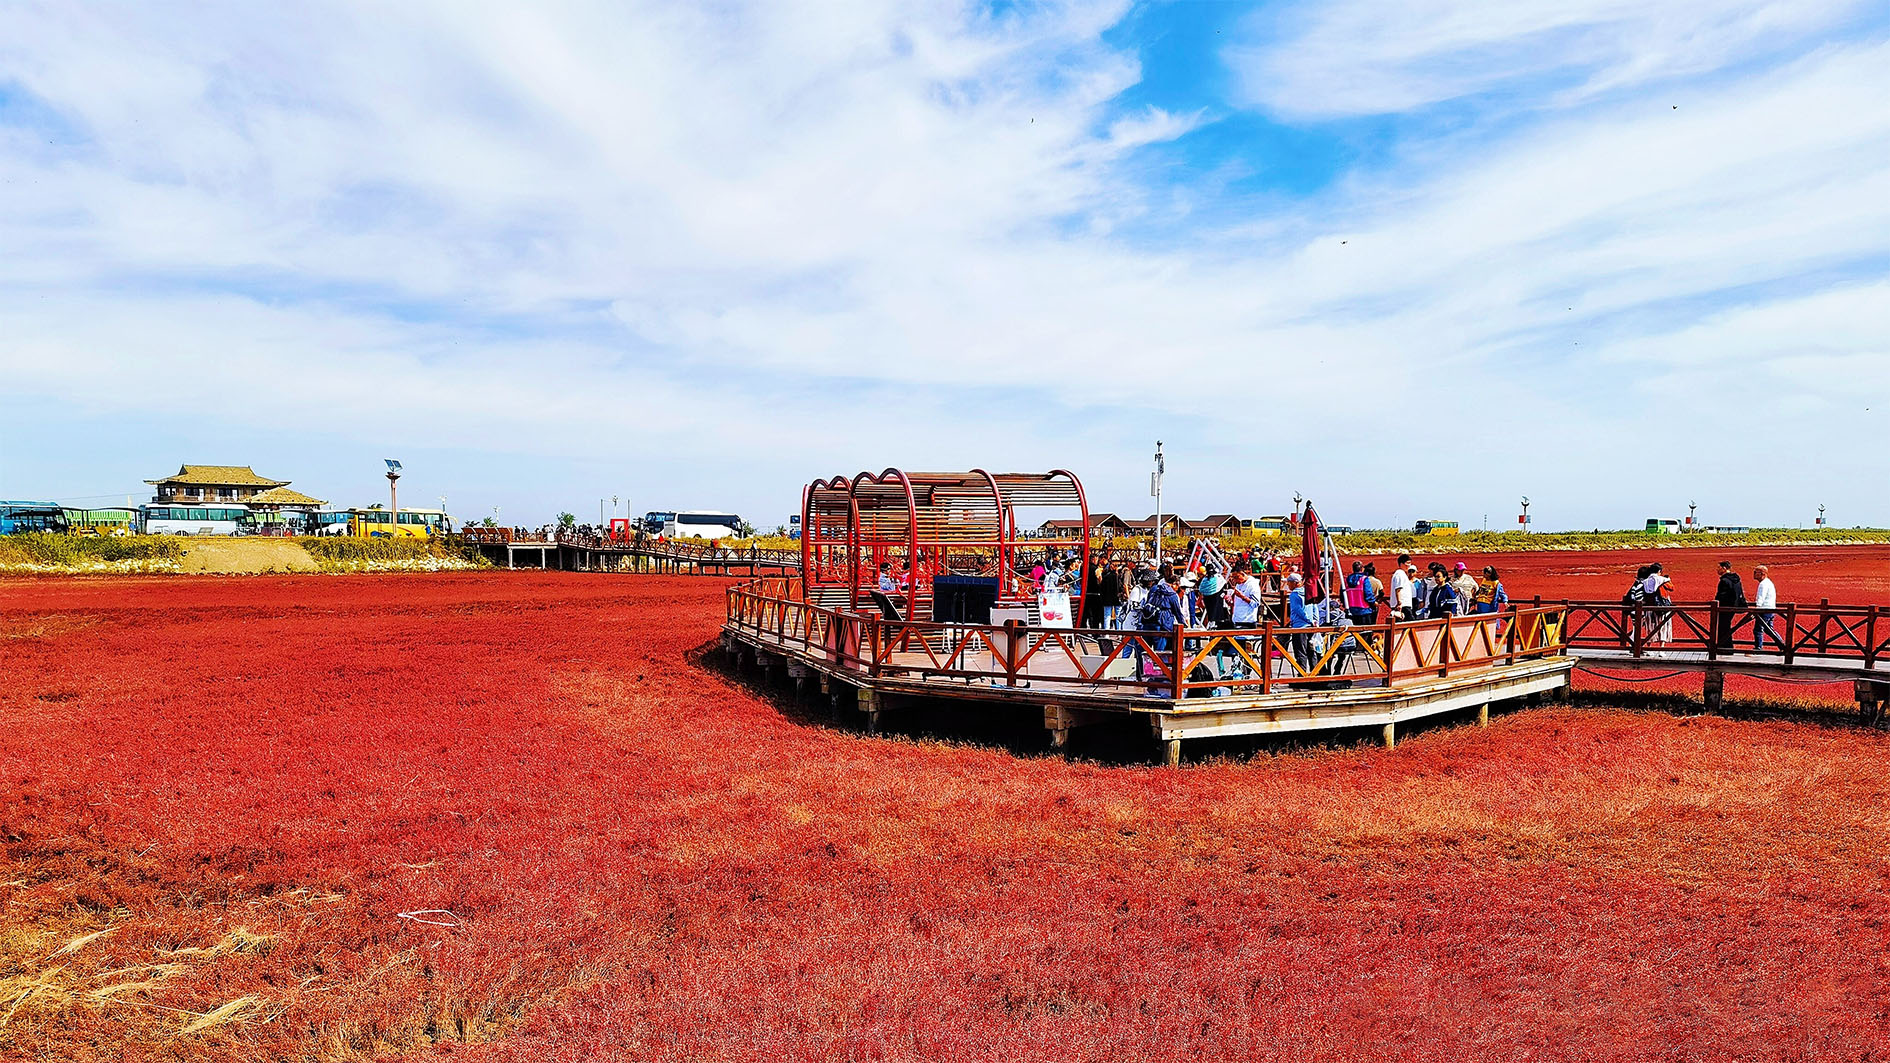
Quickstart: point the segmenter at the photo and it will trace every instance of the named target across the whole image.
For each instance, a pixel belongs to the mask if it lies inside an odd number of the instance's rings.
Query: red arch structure
[[[882,562],[897,571],[911,564],[908,616],[921,617],[929,611],[934,578],[946,574],[997,577],[999,602],[1031,601],[1036,591],[1020,573],[1048,553],[1075,550],[1088,557],[1089,525],[1086,497],[1078,477],[1064,469],[1044,473],[912,472],[889,468],[879,472],[817,479],[804,490],[801,549],[807,601],[866,608]],[[1079,519],[1074,533],[1051,538],[1023,536],[1033,525],[1018,523],[1019,510],[1062,510]]]

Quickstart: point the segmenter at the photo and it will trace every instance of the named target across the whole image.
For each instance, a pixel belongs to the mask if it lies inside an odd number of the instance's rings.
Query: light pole
[[[1163,537],[1162,484],[1165,471],[1165,463],[1162,441],[1158,440],[1154,456],[1154,469],[1151,479],[1151,492],[1155,499],[1156,506],[1154,534],[1155,561],[1159,568],[1163,557]]]
[[[1687,526],[1686,530],[1692,531],[1696,528],[1695,513],[1697,509],[1697,502],[1689,501],[1689,516],[1687,520]]]
[[[400,461],[392,459],[384,459],[387,469],[386,474],[390,487],[390,518],[392,522],[389,533],[390,538],[398,538],[398,522],[397,481],[401,474],[402,466]]]
[[[1821,528],[1825,525],[1825,518],[1826,506],[1820,503],[1818,510],[1819,515],[1816,522],[1817,526]]]
[[[1530,530],[1529,526],[1530,522],[1528,514],[1528,510],[1531,503],[1528,496],[1522,496],[1521,500],[1522,512],[1520,523],[1523,525],[1523,531],[1527,534]]]

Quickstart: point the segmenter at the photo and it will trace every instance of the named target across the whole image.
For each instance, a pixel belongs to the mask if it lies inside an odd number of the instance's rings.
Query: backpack
[[[1361,574],[1354,573],[1347,576],[1344,587],[1345,607],[1349,610],[1357,610],[1361,611],[1368,608],[1367,593],[1364,578]]]

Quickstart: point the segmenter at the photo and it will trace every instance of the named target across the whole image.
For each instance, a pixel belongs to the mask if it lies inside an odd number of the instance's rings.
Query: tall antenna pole
[[[1152,474],[1152,491],[1157,506],[1154,532],[1155,560],[1158,568],[1163,559],[1163,532],[1162,491],[1165,466],[1162,441],[1157,440],[1154,458],[1154,470]]]

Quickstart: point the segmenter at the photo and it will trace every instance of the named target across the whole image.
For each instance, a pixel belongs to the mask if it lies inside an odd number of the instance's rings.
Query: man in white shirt
[[[1230,607],[1230,621],[1235,628],[1251,628],[1259,626],[1263,592],[1259,581],[1253,577],[1249,561],[1240,561],[1235,564],[1235,580],[1227,591]]]
[[[1399,554],[1398,567],[1394,569],[1391,582],[1392,608],[1396,619],[1409,620],[1414,618],[1415,567],[1409,554]]]
[[[1752,574],[1755,581],[1753,601],[1754,651],[1764,650],[1764,640],[1768,635],[1781,650],[1785,647],[1774,629],[1774,612],[1777,606],[1776,585],[1769,579],[1767,566],[1760,565],[1755,567]]]
[[[889,563],[882,563],[879,570],[877,589],[881,592],[890,596],[898,593],[898,588],[891,573]]]

